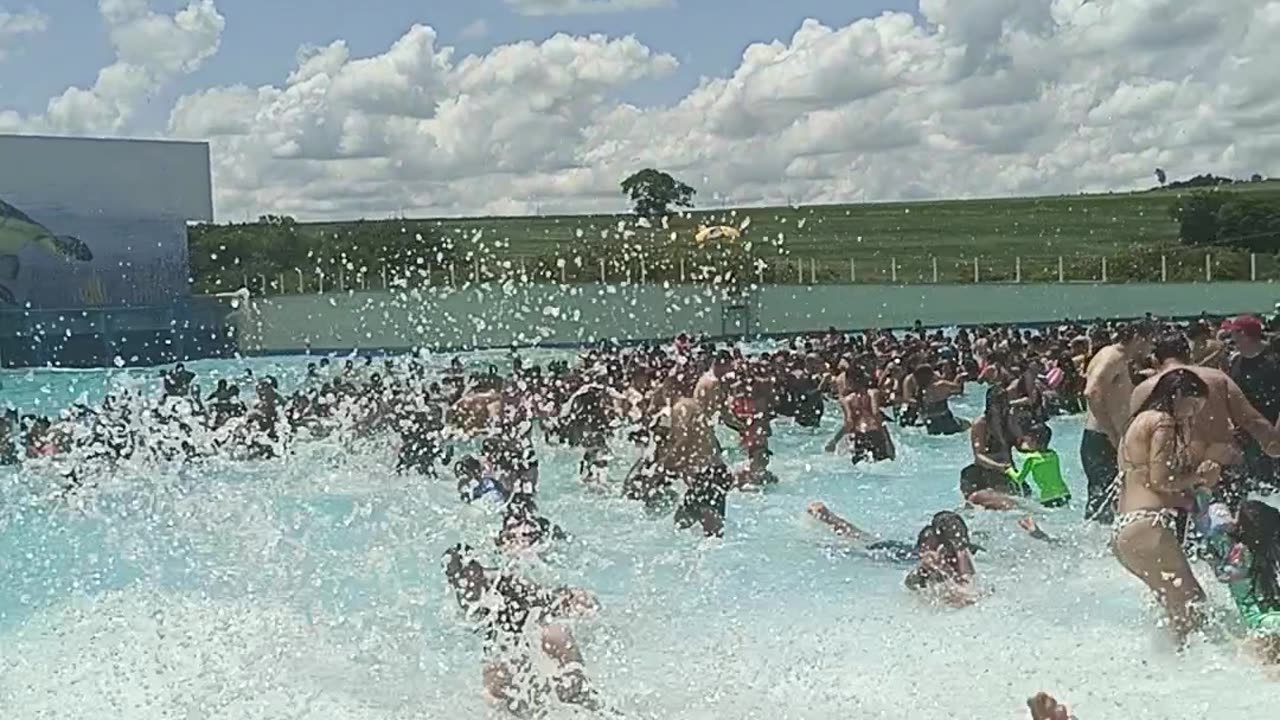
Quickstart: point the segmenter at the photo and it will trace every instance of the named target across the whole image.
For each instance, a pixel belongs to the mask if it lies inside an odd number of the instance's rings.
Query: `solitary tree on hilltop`
[[[1167,177],[1165,171],[1161,168],[1155,168],[1155,175],[1160,186],[1164,186],[1167,181]]]
[[[692,198],[697,193],[693,188],[668,174],[651,168],[646,168],[626,178],[621,184],[621,189],[632,201],[636,215],[646,217],[657,217],[667,215],[671,206],[693,208]]]

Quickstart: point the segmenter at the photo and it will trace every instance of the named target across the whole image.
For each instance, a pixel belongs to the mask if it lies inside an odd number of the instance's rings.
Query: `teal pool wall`
[[[705,333],[712,336],[785,335],[835,327],[842,330],[908,327],[918,320],[927,326],[1009,323],[1041,324],[1066,319],[1138,316],[1148,312],[1167,317],[1270,311],[1280,298],[1280,284],[1219,282],[1213,283],[1097,284],[860,285],[767,286],[738,297],[707,287],[642,285],[623,286],[577,285],[480,286],[460,289],[430,289],[397,293],[381,291],[271,297],[254,300],[252,310],[239,319],[241,349],[248,353],[383,351],[478,348],[539,345],[570,346],[606,339],[633,341],[671,337],[678,332]]]

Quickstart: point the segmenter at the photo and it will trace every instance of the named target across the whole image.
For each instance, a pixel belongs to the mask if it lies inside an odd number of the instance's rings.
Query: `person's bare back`
[[[1085,429],[1105,434],[1115,446],[1119,445],[1123,432],[1131,415],[1129,400],[1133,393],[1134,387],[1129,373],[1128,356],[1119,344],[1103,347],[1088,364],[1085,391],[1087,401]]]
[[[699,403],[692,398],[682,398],[671,405],[671,434],[661,461],[666,470],[686,476],[695,475],[716,462],[719,452],[712,425]]]
[[[840,402],[845,418],[845,425],[850,432],[865,433],[881,429],[883,425],[878,404],[875,397],[875,391],[863,390],[857,390],[847,394],[841,398]]]
[[[1214,368],[1196,366],[1170,361],[1155,374],[1134,388],[1130,402],[1130,413],[1134,415],[1149,397],[1157,382],[1166,374],[1180,368],[1192,371],[1208,385],[1209,390],[1204,409],[1191,420],[1190,434],[1194,440],[1209,447],[1210,457],[1224,465],[1232,465],[1239,460],[1234,456],[1237,445],[1235,430],[1241,430],[1253,436],[1267,453],[1274,456],[1280,454],[1280,431],[1263,417],[1248,401],[1239,387],[1225,372]]]

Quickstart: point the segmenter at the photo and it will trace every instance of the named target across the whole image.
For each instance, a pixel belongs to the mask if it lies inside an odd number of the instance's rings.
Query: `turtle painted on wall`
[[[21,266],[19,256],[20,251],[31,243],[53,255],[71,261],[87,262],[93,260],[93,253],[83,241],[75,236],[55,234],[20,210],[0,199],[0,305],[17,305],[18,301],[9,286],[17,278]]]

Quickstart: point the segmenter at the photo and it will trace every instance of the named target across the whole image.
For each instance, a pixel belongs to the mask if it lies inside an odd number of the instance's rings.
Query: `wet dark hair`
[[[1150,409],[1172,415],[1174,402],[1178,398],[1196,397],[1201,398],[1208,397],[1209,389],[1206,383],[1195,373],[1189,369],[1179,368],[1164,374],[1159,380],[1144,403],[1134,412],[1134,417]]]
[[[482,466],[480,460],[470,454],[461,458],[454,463],[454,473],[459,476],[466,475],[480,475],[482,472]]]
[[[971,548],[969,532],[967,525],[962,517],[953,511],[942,511],[935,514],[931,521],[930,527],[934,529],[939,539],[956,550]]]
[[[1007,410],[1010,401],[1006,390],[998,385],[994,385],[987,389],[985,397],[984,414],[988,415],[989,420],[993,405],[1002,404]]]
[[[1144,319],[1142,320],[1121,324],[1115,329],[1115,338],[1118,343],[1128,343],[1137,339],[1149,339],[1155,336],[1157,332],[1157,326],[1151,319]]]
[[[1252,566],[1250,570],[1253,592],[1259,603],[1266,611],[1280,610],[1280,580],[1277,576],[1280,571],[1280,510],[1256,500],[1248,500],[1241,505],[1236,525],[1236,534],[1252,555]]]
[[[1037,445],[1043,447],[1048,448],[1051,442],[1053,434],[1049,425],[1045,423],[1037,423],[1028,430],[1027,434],[1031,441]]]
[[[1163,362],[1170,359],[1177,360],[1185,363],[1190,362],[1191,350],[1189,341],[1183,333],[1175,330],[1165,332],[1158,337],[1154,345],[1153,354],[1157,362]]]
[[[479,562],[475,556],[475,551],[471,546],[461,543],[457,543],[446,550],[442,555],[445,562],[445,573],[450,582],[455,582],[467,568],[474,564],[479,566]]]
[[[865,389],[870,388],[874,385],[866,369],[857,360],[849,363],[845,371],[845,375],[848,382],[852,387],[859,389]]]
[[[918,364],[911,373],[918,384],[922,386],[933,381],[936,377],[936,373],[933,367],[927,364]]]

